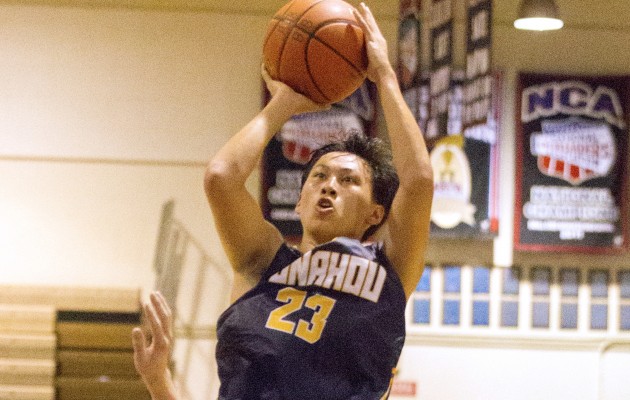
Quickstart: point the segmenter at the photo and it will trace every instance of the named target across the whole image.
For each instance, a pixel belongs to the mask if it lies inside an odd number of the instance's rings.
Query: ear
[[[383,205],[378,204],[374,204],[370,213],[368,216],[366,221],[370,226],[379,224],[383,219],[385,214],[385,210]]]

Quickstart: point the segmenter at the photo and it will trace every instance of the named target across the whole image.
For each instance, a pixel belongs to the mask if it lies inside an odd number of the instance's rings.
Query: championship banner
[[[421,0],[401,0],[399,13],[397,67],[397,73],[404,99],[412,112],[422,132],[426,132],[427,123],[429,115],[429,83],[428,74],[423,73],[421,64],[422,50]]]
[[[421,0],[402,0],[400,3],[397,51],[398,49],[398,57],[397,72],[401,88],[403,91],[412,87],[418,86],[420,82],[421,60],[422,51],[421,44],[422,35],[421,22]]]
[[[630,80],[625,77],[573,77],[532,74],[520,74],[519,79],[517,113],[516,201],[515,208],[515,249],[528,251],[617,252],[627,248],[627,226],[625,206],[628,141],[628,101],[630,97]]]
[[[464,88],[463,122],[464,128],[486,123],[491,106],[492,84],[491,59],[492,31],[492,0],[468,0],[467,15],[466,60],[466,81]]]
[[[453,58],[453,19],[452,0],[433,0],[431,4],[430,16],[430,113],[425,135],[430,144],[435,140],[447,135],[449,96],[449,90],[451,82],[451,73]]]
[[[304,167],[313,151],[326,144],[343,138],[354,132],[358,132],[368,136],[374,136],[376,111],[373,98],[375,91],[373,85],[367,79],[364,84],[348,98],[334,105],[328,110],[322,112],[301,114],[294,117],[286,123],[265,148],[262,159],[261,174],[261,207],[264,217],[279,229],[288,240],[297,239],[302,233],[302,227],[295,209],[300,193],[302,175]]]
[[[482,238],[495,236],[498,232],[498,153],[498,127],[495,117],[499,115],[500,105],[500,96],[496,92],[492,97],[493,101],[487,122],[472,129],[467,129],[462,132],[463,78],[461,71],[454,71],[451,85],[449,105],[447,136],[438,140],[431,149],[430,156],[434,174],[434,192],[431,217],[431,236],[455,238],[470,237]],[[492,86],[493,90],[499,91],[501,86],[501,74],[495,74]]]

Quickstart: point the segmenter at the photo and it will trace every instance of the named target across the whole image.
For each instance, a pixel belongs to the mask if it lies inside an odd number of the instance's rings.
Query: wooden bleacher
[[[140,323],[140,289],[0,285],[0,400],[104,400],[108,399],[151,400],[133,366],[133,351],[131,345],[131,330]]]
[[[56,367],[55,355],[56,345],[55,328],[56,312],[55,308],[49,305],[33,304],[19,304],[14,300],[7,305],[3,300],[0,304],[0,400],[22,399],[35,400],[53,400],[55,391],[54,383]]]

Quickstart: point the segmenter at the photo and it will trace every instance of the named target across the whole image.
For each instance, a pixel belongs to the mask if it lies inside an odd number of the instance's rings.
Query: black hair
[[[366,162],[370,169],[372,192],[372,199],[378,204],[384,207],[384,217],[380,223],[369,227],[363,235],[362,240],[365,240],[375,233],[376,231],[386,220],[392,205],[393,200],[399,185],[399,179],[392,161],[391,151],[388,145],[380,138],[370,138],[358,132],[353,132],[345,139],[328,144],[312,152],[311,157],[305,167],[301,180],[301,185],[303,186],[310,172],[319,159],[325,154],[333,152],[344,152],[353,154],[358,156]]]

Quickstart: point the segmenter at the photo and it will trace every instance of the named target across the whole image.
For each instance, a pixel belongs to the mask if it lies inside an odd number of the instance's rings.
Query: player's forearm
[[[156,389],[154,390],[149,390],[150,395],[152,400],[179,400],[179,399],[174,392],[169,390],[163,389]]]
[[[208,163],[206,175],[206,189],[228,189],[237,185],[242,186],[250,175],[257,167],[261,156],[267,144],[293,114],[292,110],[273,98],[268,105],[262,110],[227,142]]]
[[[383,110],[393,154],[393,161],[398,173],[401,185],[415,186],[419,182],[431,181],[433,176],[428,151],[422,133],[411,111],[403,98],[394,70],[388,67],[379,72],[379,76],[376,80],[379,96]]]
[[[143,376],[142,378],[151,396],[152,400],[179,400],[176,394],[175,386],[174,386],[170,372],[167,369],[163,376],[158,379],[149,378]]]

